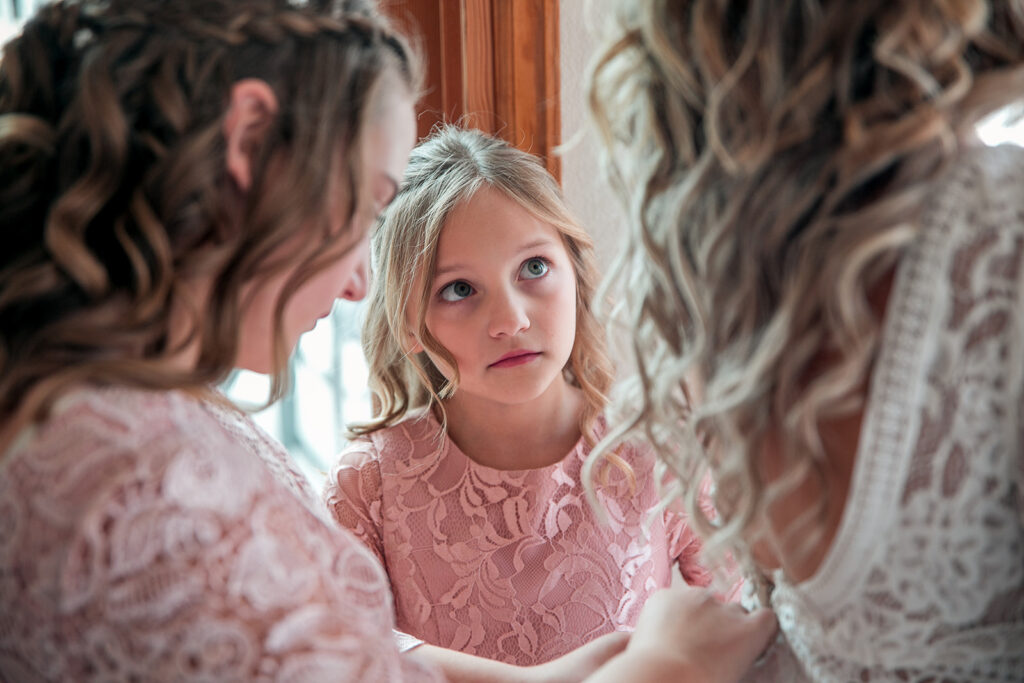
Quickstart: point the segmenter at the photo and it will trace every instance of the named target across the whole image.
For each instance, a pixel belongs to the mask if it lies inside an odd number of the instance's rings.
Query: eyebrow
[[[551,238],[545,237],[540,238],[525,244],[516,250],[515,254],[520,254],[531,251],[538,248],[555,244],[557,242]],[[435,270],[434,279],[436,280],[448,273],[462,269],[464,265],[456,263]]]

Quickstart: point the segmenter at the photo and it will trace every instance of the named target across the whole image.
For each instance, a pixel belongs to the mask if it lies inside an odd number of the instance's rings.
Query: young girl
[[[626,445],[598,477],[598,497],[608,516],[607,524],[585,499],[580,472],[592,444],[605,433],[601,412],[613,377],[601,330],[590,309],[595,276],[591,241],[570,216],[556,183],[535,157],[479,132],[447,126],[414,149],[401,191],[374,235],[375,272],[364,334],[376,410],[374,420],[354,428],[357,437],[331,473],[324,497],[334,517],[364,541],[385,564],[395,593],[398,628],[429,643],[521,665],[549,661],[600,635],[634,627],[640,609],[651,592],[670,583],[674,563],[688,582],[704,584],[708,578],[695,559],[700,547],[681,517],[666,512],[646,526],[658,499],[649,454]]]

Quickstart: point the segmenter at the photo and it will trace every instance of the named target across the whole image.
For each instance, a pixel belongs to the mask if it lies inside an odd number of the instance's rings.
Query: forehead
[[[374,85],[367,107],[363,134],[362,151],[363,161],[372,168],[385,172],[395,180],[402,179],[410,152],[416,140],[415,102],[408,86],[394,68],[388,68],[380,77]]]
[[[454,207],[445,220],[438,239],[437,258],[438,262],[470,252],[506,253],[532,243],[543,242],[564,246],[564,240],[560,231],[549,221],[539,216],[499,189],[488,186],[484,186]]]

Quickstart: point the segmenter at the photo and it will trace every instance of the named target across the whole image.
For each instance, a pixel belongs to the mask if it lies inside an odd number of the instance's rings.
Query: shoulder
[[[37,460],[57,459],[68,464],[86,459],[118,459],[139,458],[151,461],[172,459],[176,454],[202,450],[211,441],[224,441],[225,430],[211,414],[203,409],[199,400],[178,392],[148,391],[119,388],[78,390],[60,399],[45,421],[28,429],[12,448],[12,456]]]
[[[160,646],[155,661],[203,652],[201,640],[231,635],[233,662],[195,660],[197,675],[220,666],[215,677],[250,681],[268,661],[278,668],[337,659],[336,652],[369,667],[397,667],[398,660],[387,657],[391,605],[385,576],[374,559],[353,536],[324,522],[280,478],[257,447],[261,436],[253,430],[252,440],[238,437],[249,421],[225,424],[217,411],[184,394],[97,390],[77,393],[60,402],[53,415],[1,461],[0,503],[12,532],[9,543],[0,543],[0,572],[15,565],[31,569],[33,585],[27,596],[0,591],[0,610],[28,633],[36,634],[28,657],[38,663],[59,652],[53,671],[83,670],[75,662],[92,661],[97,609],[110,618],[101,626],[127,648]],[[76,637],[47,644],[54,623],[63,625]],[[138,662],[116,648],[109,654],[124,661],[103,664],[128,670]],[[170,678],[169,672],[149,670],[141,677]]]
[[[615,425],[609,426],[603,416],[595,422],[594,433],[602,454],[600,460],[593,460],[594,451],[584,445],[579,448],[580,461],[591,461],[590,484],[586,483],[586,476],[580,475],[581,485],[592,486],[599,495],[608,495],[618,499],[630,499],[634,505],[647,509],[657,505],[660,499],[660,489],[658,483],[657,457],[653,448],[643,439],[633,435],[622,438],[614,438]]]
[[[608,420],[602,415],[596,419],[593,428],[593,435],[598,445],[607,445],[606,454],[616,456],[631,467],[638,474],[645,473],[653,468],[657,460],[654,450],[643,438],[632,435],[616,439],[612,434],[616,425],[609,425]],[[588,458],[591,449],[584,447],[581,453]]]
[[[1021,189],[1024,178],[1024,148],[1016,145],[1005,144],[997,146],[969,146],[962,151],[945,175],[936,183],[927,206],[932,209],[932,215],[940,219],[949,218],[950,214],[963,216],[971,223],[986,222],[1003,215],[1008,211],[1012,213],[1015,220],[1004,222],[1002,229],[1021,231],[1024,224],[1017,215],[1024,207],[1024,193]]]
[[[1024,147],[1012,144],[1004,144],[996,146],[988,146],[976,145],[965,148],[961,157],[965,165],[973,166],[976,172],[993,179],[1004,178],[1019,179],[1024,177]]]
[[[398,423],[355,438],[342,450],[338,457],[337,466],[361,468],[373,464],[379,467],[401,467],[402,463],[411,464],[437,453],[441,445],[448,441],[437,421],[429,412],[417,411]]]
[[[257,489],[273,487],[273,475],[254,458],[247,444],[204,407],[203,402],[184,393],[113,388],[80,390],[59,401],[47,421],[33,428],[14,448],[11,457],[23,465],[26,475],[49,473],[53,491],[64,485],[68,488],[57,496],[60,505],[73,505],[82,511],[100,504],[115,487],[137,482],[163,504],[205,508],[231,516],[246,509]],[[91,485],[84,483],[94,478],[88,473],[102,473]],[[139,505],[147,498],[140,490]]]

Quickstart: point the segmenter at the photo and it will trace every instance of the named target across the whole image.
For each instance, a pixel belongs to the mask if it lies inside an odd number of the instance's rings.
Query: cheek
[[[574,275],[560,275],[559,280],[548,283],[551,288],[552,305],[545,307],[547,314],[564,325],[575,324],[576,300],[576,283]]]
[[[237,364],[245,369],[265,373],[271,371],[273,338],[274,329],[273,322],[273,312],[275,303],[280,290],[279,283],[268,283],[268,285],[252,293],[244,293],[243,301],[249,300],[246,307],[241,313]]]
[[[450,310],[444,311],[429,310],[424,321],[427,329],[437,342],[446,349],[456,363],[465,362],[467,354],[467,341],[474,337],[465,327],[464,323],[456,317],[456,313]],[[427,352],[430,359],[446,378],[451,378],[454,370],[443,360],[431,352]]]
[[[570,348],[575,344],[577,313],[575,279],[561,285],[552,306],[547,306],[547,314],[553,328],[552,336],[557,339],[560,346]]]
[[[443,360],[432,353],[428,353],[428,356],[434,365],[446,379],[452,379],[454,376],[454,369]]]
[[[459,340],[467,337],[465,326],[465,305],[457,307],[429,306],[424,319],[425,328],[443,345],[447,348],[451,348],[453,341],[456,345]]]
[[[288,303],[288,310],[303,315],[321,316],[330,311],[335,300],[339,297],[348,281],[359,266],[362,258],[362,252],[357,248],[341,259],[320,270],[310,279],[301,285]]]
[[[457,362],[461,354],[460,343],[460,335],[457,330],[453,331],[449,324],[442,320],[426,320],[427,329],[437,343],[444,347],[448,352]],[[437,367],[447,374],[448,370],[443,366],[443,362],[432,353],[429,353],[431,359]]]

